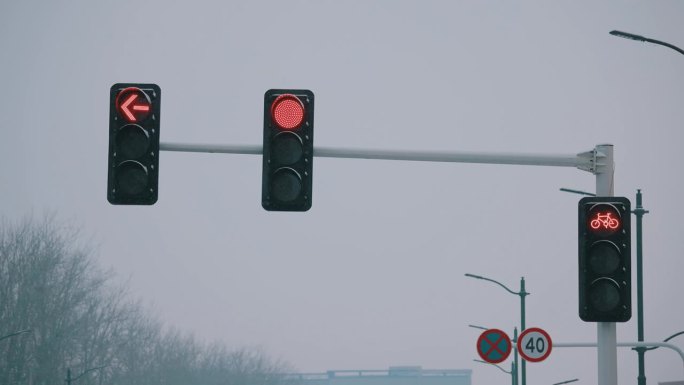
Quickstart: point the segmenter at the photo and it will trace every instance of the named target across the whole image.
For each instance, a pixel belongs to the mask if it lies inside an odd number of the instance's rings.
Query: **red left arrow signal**
[[[151,103],[147,94],[139,88],[131,87],[121,91],[117,98],[117,109],[121,116],[130,122],[135,122],[143,120],[148,116],[151,111]]]

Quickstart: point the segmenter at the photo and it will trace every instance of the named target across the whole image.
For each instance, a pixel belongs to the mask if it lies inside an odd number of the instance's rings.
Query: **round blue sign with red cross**
[[[512,348],[509,336],[504,332],[498,329],[488,329],[481,334],[477,342],[477,351],[479,355],[484,361],[495,364],[504,361],[510,355]]]

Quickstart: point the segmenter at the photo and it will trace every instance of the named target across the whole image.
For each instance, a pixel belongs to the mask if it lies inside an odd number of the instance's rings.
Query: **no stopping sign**
[[[503,361],[511,354],[511,343],[507,334],[499,329],[488,329],[479,336],[476,347],[480,357],[487,362],[495,364]]]
[[[539,328],[527,328],[519,337],[517,343],[517,348],[519,353],[525,361],[536,362],[544,361],[550,354],[552,349],[552,343],[551,338],[547,332]]]

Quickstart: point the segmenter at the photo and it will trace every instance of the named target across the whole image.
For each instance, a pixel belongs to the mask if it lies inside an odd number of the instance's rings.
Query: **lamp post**
[[[500,366],[496,364],[490,363],[482,360],[474,359],[473,360],[473,361],[485,364],[492,365],[496,367],[503,372],[511,375],[512,383],[512,385],[516,385],[516,376],[517,378],[515,371],[515,363],[511,363],[511,369],[512,370],[508,371],[504,369]]]
[[[667,47],[672,49],[684,55],[684,50],[671,44],[661,41],[634,34],[629,33],[615,30],[609,32],[611,35],[627,39],[655,44]]]
[[[675,337],[679,336],[684,334],[684,331],[680,331],[680,332],[674,334],[663,340],[663,342],[667,342]],[[655,347],[650,347],[643,349],[646,350],[653,350],[658,348],[661,346],[653,346]]]
[[[520,310],[521,318],[520,333],[524,332],[525,328],[525,297],[531,293],[525,291],[525,282],[524,277],[521,277],[520,284],[520,290],[516,292],[510,289],[501,283],[495,280],[488,278],[467,273],[466,272],[465,276],[477,279],[488,281],[496,284],[500,286],[510,293],[520,297],[521,312]],[[521,371],[522,385],[526,385],[526,364],[525,360],[522,360]],[[517,349],[516,352],[515,359],[517,363]],[[517,340],[517,335],[515,339]]]
[[[643,342],[643,296],[642,271],[641,224],[642,216],[648,212],[641,207],[641,193],[638,189],[637,196],[637,207],[633,212],[637,217],[637,287],[638,313],[638,341]],[[676,46],[659,40],[648,38],[643,36],[621,31],[614,30],[609,32],[611,35],[627,39],[660,45],[674,50],[684,55],[684,50]],[[634,348],[638,354],[638,363],[639,367],[638,382],[639,385],[646,385],[644,356],[646,349],[643,347]]]
[[[649,212],[642,207],[642,195],[639,188],[636,195],[636,208],[632,211],[636,216],[636,237],[637,287],[637,316],[638,338],[638,342],[644,342],[644,320],[643,297],[643,259],[642,236],[642,216]],[[646,385],[645,368],[645,353],[646,349],[643,347],[632,348],[637,351],[638,357],[638,385]]]
[[[553,385],[559,385],[575,382],[579,380],[580,379],[571,379],[573,380],[569,380],[565,381],[552,384]]]

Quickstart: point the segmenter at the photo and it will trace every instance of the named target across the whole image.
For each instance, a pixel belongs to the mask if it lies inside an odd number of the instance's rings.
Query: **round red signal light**
[[[271,116],[276,125],[282,129],[289,130],[295,129],[301,125],[304,119],[305,111],[304,106],[300,99],[294,95],[290,94],[284,94],[278,96],[271,105]]]

